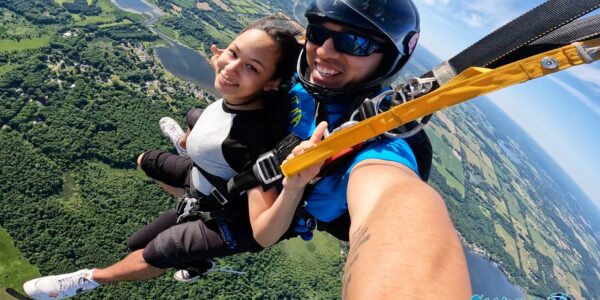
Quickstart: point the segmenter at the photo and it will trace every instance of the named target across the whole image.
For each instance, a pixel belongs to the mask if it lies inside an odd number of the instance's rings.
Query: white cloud
[[[569,75],[580,80],[590,84],[592,88],[596,93],[600,94],[600,68],[594,65],[582,65],[566,70]]]
[[[423,1],[426,5],[433,6],[440,6],[438,5],[446,6],[450,4],[450,0],[423,0]]]
[[[497,28],[520,15],[522,8],[518,7],[524,5],[513,0],[462,0],[463,2],[462,6],[464,9],[462,16],[463,16],[462,20],[471,26],[478,25],[475,27],[484,27],[489,30],[495,28]],[[474,15],[478,17],[475,20],[473,17]],[[469,16],[465,20],[464,16]],[[479,22],[473,22],[474,20]]]
[[[471,12],[462,12],[462,14],[457,17],[469,26],[475,28],[481,27],[484,25],[484,21],[481,15],[477,13]]]
[[[547,78],[571,94],[576,98],[591,111],[595,113],[600,116],[600,102],[596,101],[595,103],[592,98],[575,88],[566,82],[553,76],[550,76]]]

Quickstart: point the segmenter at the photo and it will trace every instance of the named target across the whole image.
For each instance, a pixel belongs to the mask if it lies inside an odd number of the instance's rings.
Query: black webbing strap
[[[210,195],[207,195],[207,200],[214,201],[222,206],[226,205],[231,200],[235,200],[230,197],[227,188],[227,182],[223,179],[204,170],[197,166],[196,167],[202,174],[207,180],[207,181],[213,185],[213,189]]]
[[[600,14],[588,17],[577,20],[558,29],[523,47],[517,51],[515,51],[490,65],[488,67],[493,68],[543,52],[547,51],[571,44],[573,43],[590,39],[600,36]]]
[[[555,30],[600,7],[600,0],[549,0],[498,29],[485,37],[460,53],[450,60],[450,63],[458,73],[472,66],[486,67],[514,51],[537,40]]]
[[[294,148],[302,142],[302,139],[301,139],[292,133],[290,133],[275,146],[274,149],[268,152],[257,160],[253,167],[243,172],[229,180],[226,185],[226,189],[229,195],[236,197],[248,190],[258,186],[262,186],[266,188],[270,187],[279,182],[282,175],[280,167],[281,163],[284,161]]]

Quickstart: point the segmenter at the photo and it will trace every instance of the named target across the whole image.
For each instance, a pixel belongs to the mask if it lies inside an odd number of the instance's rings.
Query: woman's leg
[[[96,269],[93,270],[92,277],[97,283],[102,284],[112,282],[148,280],[164,274],[165,270],[163,269],[157,268],[147,263],[143,256],[143,249],[139,249],[131,253],[120,261],[106,268]]]
[[[136,161],[138,165],[149,177],[154,179],[168,192],[177,197],[183,196],[184,192],[184,188],[189,187],[189,172],[193,166],[193,162],[189,157],[177,155],[171,153],[155,150],[141,153]]]

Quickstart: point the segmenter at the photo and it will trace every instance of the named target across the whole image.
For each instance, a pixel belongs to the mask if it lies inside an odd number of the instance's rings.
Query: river
[[[157,54],[163,65],[167,70],[179,78],[184,80],[193,82],[204,88],[214,92],[213,84],[214,78],[214,74],[206,59],[195,51],[173,40],[161,33],[153,26],[163,12],[144,0],[110,0],[122,9],[132,12],[150,15],[151,17],[146,23],[150,30],[169,42],[169,46],[161,46],[156,49]],[[501,270],[492,262],[479,255],[467,250],[465,252],[471,279],[473,293],[490,299],[506,297],[508,299],[524,298],[523,294],[519,288],[509,282]]]

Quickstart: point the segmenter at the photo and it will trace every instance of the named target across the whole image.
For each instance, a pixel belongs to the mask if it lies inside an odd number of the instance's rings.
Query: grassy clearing
[[[114,15],[104,14],[104,13],[97,16],[84,16],[86,17],[79,16],[79,20],[75,21],[73,25],[79,26],[83,26],[92,24],[96,24],[113,23],[116,21],[116,17]]]
[[[518,239],[517,244],[518,249],[519,251],[521,262],[521,267],[524,271],[537,272],[537,264],[535,260],[531,256],[525,247],[524,242],[522,239]]]
[[[155,26],[157,30],[164,34],[170,38],[174,40],[176,40],[180,37],[179,36],[178,32],[169,27],[167,27],[161,24],[162,23],[157,23]]]
[[[503,171],[503,167],[499,164],[494,161],[493,164],[495,174],[496,172],[496,177],[497,177],[499,181],[508,182],[509,182],[509,179],[505,172]]]
[[[453,149],[444,142],[441,138],[436,131],[428,131],[429,135],[434,151],[434,157],[438,157],[440,162],[448,172],[452,174],[460,184],[462,187],[464,182],[464,172],[463,168],[462,163],[453,153]],[[464,186],[462,188],[463,192],[462,191],[464,197]]]
[[[517,200],[514,195],[507,190],[503,188],[502,191],[503,191],[504,199],[507,199],[506,200],[511,216],[515,218],[519,224],[524,225],[526,224],[523,216],[520,210]]]
[[[502,164],[507,167],[512,174],[516,175],[520,174],[519,173],[516,167],[507,157],[503,156],[501,156]]]
[[[532,240],[538,251],[545,255],[548,255],[550,246],[549,245],[536,228],[528,224],[529,233]]]
[[[127,25],[133,24],[132,20],[126,19],[121,20],[123,21],[111,23],[99,25],[98,27],[101,28],[106,28],[122,26]]]
[[[101,9],[102,9],[103,13],[114,13],[116,9],[116,7],[109,1],[111,0],[99,0],[96,5],[98,7]]]
[[[491,214],[490,210],[482,206],[479,206],[479,208],[484,216],[485,216],[489,219],[491,219]]]
[[[504,240],[505,244],[505,250],[512,256],[514,260],[517,265],[520,265],[520,263],[517,246],[515,241],[513,237],[511,237],[507,231],[500,225],[499,224],[495,224],[496,231],[498,235],[499,236]]]
[[[40,48],[49,44],[51,37],[50,35],[46,35],[38,38],[26,39],[21,39],[20,41],[12,40],[0,40],[0,52],[4,52],[19,51],[34,49]]]
[[[82,206],[83,202],[82,197],[80,193],[80,188],[75,181],[71,173],[66,173],[63,177],[63,185],[61,194],[59,196],[60,198],[59,203],[63,206],[67,208],[72,210],[76,210]]]
[[[209,34],[216,39],[219,40],[221,45],[227,45],[234,39],[223,31],[221,31],[215,28],[209,24],[203,21],[202,20],[202,24]]]
[[[299,238],[290,239],[282,243],[282,246],[290,259],[294,261],[303,262],[307,260],[311,260],[317,258],[328,260],[334,258],[339,257],[340,250],[339,243],[336,239],[327,234],[316,231],[312,240],[308,241],[305,241]]]
[[[497,188],[499,190],[501,188],[495,173],[493,169],[489,167],[485,164],[482,164],[481,167],[486,182],[487,182],[491,184]]]
[[[481,163],[478,155],[465,145],[462,145],[462,149],[466,156],[467,161],[471,164],[479,167]]]
[[[440,174],[445,178],[446,182],[447,185],[453,188],[458,191],[461,195],[463,198],[465,194],[465,189],[463,184],[451,174],[443,167],[436,162],[434,161],[433,165]]]
[[[495,196],[491,196],[493,200],[496,211],[503,215],[508,219],[510,218],[508,211],[508,209],[506,206],[505,202],[496,198]]]
[[[178,6],[188,8],[192,8],[195,6],[195,2],[197,1],[191,0],[172,0],[171,2]]]
[[[0,76],[1,76],[6,73],[12,70],[15,67],[11,64],[2,64],[4,65],[0,65]]]
[[[436,132],[436,134],[440,136],[440,137],[445,136],[448,141],[450,142],[451,146],[453,149],[460,150],[461,144],[461,143],[456,134],[450,132],[444,128],[440,126],[434,124],[430,124],[432,129]]]
[[[12,288],[22,293],[22,285],[26,280],[40,276],[39,270],[35,267],[29,264],[29,263],[15,246],[12,240],[6,231],[6,230],[0,227],[0,290],[4,291],[7,288]],[[11,299],[9,298],[0,297],[2,299]]]

